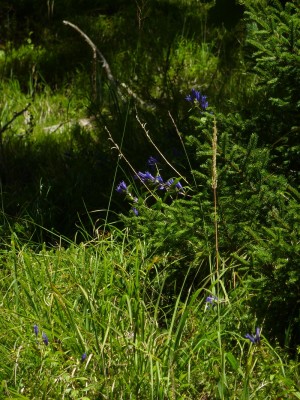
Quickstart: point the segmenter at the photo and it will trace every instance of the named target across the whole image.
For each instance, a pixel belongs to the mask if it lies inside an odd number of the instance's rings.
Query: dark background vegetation
[[[49,244],[56,240],[51,231],[73,238],[81,225],[93,236],[106,217],[106,210],[111,199],[109,221],[117,221],[116,212],[126,212],[131,208],[115,192],[115,184],[132,174],[126,163],[120,160],[120,168],[116,169],[119,158],[108,138],[107,127],[116,142],[121,143],[124,154],[137,170],[145,170],[147,157],[155,154],[136,119],[136,112],[147,126],[155,142],[173,165],[190,180],[191,174],[176,131],[168,115],[169,111],[183,135],[199,189],[191,202],[178,202],[177,206],[166,210],[156,209],[150,225],[146,218],[136,230],[153,241],[154,248],[163,247],[176,255],[185,251],[189,266],[194,266],[211,251],[207,243],[213,241],[213,231],[203,233],[199,226],[205,220],[208,227],[211,223],[212,197],[210,188],[212,119],[191,110],[185,98],[193,86],[208,96],[209,104],[218,121],[220,182],[219,195],[220,223],[220,249],[223,254],[238,259],[257,293],[252,303],[266,323],[275,340],[294,348],[299,341],[299,295],[300,291],[299,266],[299,103],[300,72],[299,63],[299,2],[213,1],[70,1],[17,1],[3,2],[0,16],[2,57],[0,67],[2,91],[8,82],[16,82],[29,103],[34,104],[46,89],[53,95],[60,93],[84,102],[86,117],[94,117],[95,125],[91,132],[75,124],[58,140],[49,135],[32,136],[38,128],[38,115],[29,107],[33,120],[20,137],[12,122],[1,134],[1,179],[3,222],[3,235],[12,224],[24,235]],[[117,81],[126,83],[145,103],[146,107],[126,94],[122,97],[108,79],[100,63],[94,66],[91,49],[77,32],[63,24],[62,20],[73,22],[92,39],[107,60]],[[185,273],[180,262],[175,271],[175,278]],[[23,107],[10,105],[11,116]],[[7,107],[5,96],[1,101],[2,116]],[[65,118],[68,108],[62,107],[61,118]],[[167,227],[162,211],[169,219]],[[165,167],[166,176],[172,173]],[[4,127],[8,117],[0,123]],[[37,229],[38,224],[47,230]],[[85,239],[77,233],[78,240]]]
[[[61,23],[64,18],[78,25],[94,42],[106,58],[116,79],[126,83],[147,103],[154,106],[156,110],[139,110],[141,119],[146,121],[159,146],[171,157],[178,149],[178,138],[168,116],[169,110],[181,127],[188,123],[188,106],[183,99],[193,84],[201,85],[212,102],[226,108],[226,102],[217,100],[226,94],[226,85],[220,75],[228,75],[237,62],[236,57],[244,31],[243,24],[236,28],[243,14],[243,7],[232,2],[226,2],[226,13],[222,2],[204,2],[197,5],[198,12],[194,13],[194,4],[186,2],[145,1],[139,2],[109,1],[73,1],[51,2],[13,1],[4,3],[1,13],[1,44],[9,56],[2,65],[2,79],[16,79],[24,93],[29,94],[28,102],[44,89],[45,85],[55,91],[62,88],[71,95],[80,85],[81,95],[87,99],[87,115],[96,115],[99,126],[96,139],[76,128],[71,134],[73,139],[67,143],[55,143],[49,137],[30,149],[21,143],[10,145],[5,151],[5,164],[2,169],[3,192],[11,185],[22,192],[13,198],[21,197],[21,201],[9,199],[4,211],[12,215],[27,212],[41,215],[40,224],[68,235],[73,234],[79,213],[107,207],[117,156],[110,151],[103,125],[108,125],[119,144],[124,132],[124,151],[130,159],[134,158],[136,168],[143,167],[150,149],[135,118],[134,102],[128,97],[123,102],[110,86],[104,71],[98,66],[98,95],[93,97],[91,80],[93,74],[92,51],[79,34]],[[214,71],[207,71],[207,76],[184,76],[184,59],[173,67],[179,39],[210,42],[218,26],[222,31],[220,39],[213,41],[211,50],[219,57]],[[37,185],[41,180],[47,194],[40,195]],[[237,30],[241,38],[236,37]]]

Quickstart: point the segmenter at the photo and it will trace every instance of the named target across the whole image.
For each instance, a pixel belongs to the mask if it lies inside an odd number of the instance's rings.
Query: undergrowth
[[[240,19],[229,29],[226,20],[218,27],[213,1],[141,2],[125,7],[121,1],[107,11],[103,2],[91,2],[102,7],[103,13],[77,15],[74,22],[56,23],[54,9],[61,16],[64,10],[49,2],[46,29],[37,40],[35,32],[27,32],[14,48],[9,38],[0,53],[1,81],[0,170],[1,175],[0,314],[0,397],[4,399],[223,399],[300,399],[299,370],[299,198],[298,166],[299,98],[297,90],[299,47],[298,33],[299,17],[294,3],[241,1],[245,19]],[[43,6],[34,11],[40,16]],[[56,80],[61,68],[65,73]]]
[[[180,292],[171,304],[165,293],[165,284],[172,262],[169,255],[158,257],[149,251],[147,243],[132,238],[126,231],[112,230],[106,238],[77,246],[71,243],[68,248],[58,247],[51,250],[32,251],[32,244],[21,244],[16,234],[12,234],[10,243],[1,250],[2,267],[1,272],[1,347],[2,361],[0,369],[2,398],[47,399],[102,399],[129,398],[136,399],[215,398],[250,399],[299,398],[300,393],[297,389],[297,364],[287,359],[280,348],[271,346],[268,341],[268,332],[262,328],[259,342],[252,342],[244,336],[255,331],[257,322],[248,305],[251,294],[234,273],[234,267],[224,261],[218,278],[213,271],[206,285],[184,295]],[[234,286],[228,292],[223,284],[223,273],[235,280]]]

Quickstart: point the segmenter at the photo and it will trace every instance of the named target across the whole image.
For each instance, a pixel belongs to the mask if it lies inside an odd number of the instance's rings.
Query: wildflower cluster
[[[49,343],[49,340],[46,334],[47,333],[42,332],[42,338],[43,342],[47,347]],[[39,330],[38,326],[35,324],[33,327],[34,333],[36,337],[37,338],[38,338]]]
[[[139,181],[145,185],[149,187],[149,189],[154,191],[174,193],[180,194],[184,194],[184,189],[180,181],[171,178],[167,180],[163,179],[157,167],[158,162],[156,158],[150,156],[147,162],[150,170],[156,169],[156,173],[148,171],[143,172],[139,171],[134,177],[134,179]],[[134,204],[139,203],[138,198],[132,195],[127,185],[123,180],[116,186],[116,191],[121,194],[125,194],[128,199]],[[137,208],[134,205],[132,208],[133,213],[137,216],[138,212]]]
[[[138,198],[133,196],[130,192],[128,187],[126,183],[123,181],[122,181],[117,185],[116,190],[117,192],[121,194],[126,194],[126,198],[127,197],[133,202],[131,203],[136,203],[138,202]],[[137,208],[133,206],[132,209],[133,213],[137,216],[138,216],[138,212]]]
[[[42,340],[45,346],[48,346],[49,344],[49,340],[47,335],[45,334],[47,333],[42,332]],[[33,330],[36,337],[36,339],[38,339],[39,331],[39,329],[37,325],[35,324],[34,323]],[[80,360],[82,363],[86,360],[87,356],[87,354],[85,353],[83,353]]]
[[[207,109],[208,105],[207,96],[201,94],[201,92],[194,89],[192,89],[190,94],[185,97],[186,100],[194,105],[198,106],[199,107],[204,111]]]
[[[160,192],[177,192],[177,194],[184,194],[184,189],[180,181],[172,179],[164,180],[161,175],[157,166],[158,161],[154,156],[150,156],[147,163],[149,170],[142,172],[141,171],[137,172],[134,178],[142,183],[148,187],[152,190]],[[186,100],[199,108],[203,111],[207,110],[208,105],[207,96],[201,94],[201,92],[196,90],[197,89],[192,88],[190,94],[185,97]],[[125,194],[128,199],[133,203],[138,203],[138,199],[132,195],[125,181],[121,181],[116,187],[116,191],[121,194]],[[133,213],[137,216],[139,212],[137,208],[134,205],[132,208]],[[156,174],[151,171],[156,170]]]
[[[145,173],[139,171],[135,177],[135,178],[146,184],[153,184],[158,190],[167,191],[174,185],[174,186],[179,192],[183,193],[184,191],[182,184],[179,181],[175,183],[174,179],[172,178],[166,181],[164,181],[160,174],[154,177],[150,172],[146,171]]]

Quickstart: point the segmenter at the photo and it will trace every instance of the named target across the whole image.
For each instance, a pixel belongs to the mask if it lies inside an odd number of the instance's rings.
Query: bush
[[[144,237],[150,248],[161,254],[168,254],[170,260],[177,259],[171,266],[169,278],[169,288],[173,288],[185,278],[189,284],[193,283],[196,288],[203,284],[212,271],[212,263],[216,256],[215,237],[215,208],[212,185],[214,118],[218,121],[217,169],[218,175],[217,198],[218,250],[222,260],[238,260],[241,264],[238,271],[239,276],[249,276],[249,284],[253,293],[253,303],[261,321],[266,321],[271,337],[279,339],[283,345],[288,326],[290,341],[294,345],[299,343],[295,338],[298,320],[297,298],[300,289],[298,272],[299,254],[299,194],[288,182],[284,175],[276,175],[272,174],[270,151],[265,147],[258,146],[258,136],[252,133],[246,146],[239,130],[240,117],[236,115],[213,114],[196,109],[196,113],[191,117],[196,126],[195,132],[185,138],[189,154],[195,154],[190,160],[193,168],[192,175],[195,181],[181,187],[185,177],[178,175],[170,186],[169,179],[164,179],[163,164],[160,164],[156,174],[138,172],[141,182],[135,182],[124,191],[134,210],[131,217],[122,217],[126,224],[140,237]],[[230,287],[231,281],[225,279],[225,286]],[[140,190],[137,183],[142,183]]]
[[[273,4],[265,5],[260,2],[255,2],[252,6],[248,6],[247,16],[248,32],[247,36],[248,50],[250,57],[249,63],[252,70],[256,75],[256,89],[253,94],[249,121],[248,119],[249,128],[259,133],[261,143],[268,145],[274,150],[272,166],[272,170],[285,173],[289,178],[293,178],[298,186],[300,182],[299,168],[300,150],[299,142],[300,136],[300,99],[299,95],[300,77],[299,61],[300,53],[300,18],[298,7],[294,2],[287,2],[284,7],[277,1],[272,1]]]

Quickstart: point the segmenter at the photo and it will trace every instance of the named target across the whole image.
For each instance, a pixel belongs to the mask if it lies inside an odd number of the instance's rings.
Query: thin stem
[[[146,123],[143,124],[140,120],[137,114],[136,117],[136,118],[139,123],[144,131],[145,133],[145,134],[150,142],[154,147],[156,150],[164,160],[175,173],[183,179],[186,183],[187,184],[189,184],[187,180],[177,171],[165,157],[153,141],[149,134],[149,130],[148,132],[146,128]]]
[[[212,184],[214,200],[214,218],[215,236],[215,240],[216,262],[216,270],[218,273],[219,267],[219,260],[218,239],[218,224],[217,203],[217,162],[216,164],[217,156],[217,132],[216,119],[214,118],[213,134],[212,145],[213,154],[212,163]]]
[[[194,172],[193,174],[192,166],[183,141],[181,133],[180,133],[172,115],[171,114],[169,110],[168,113],[171,120],[182,145],[183,149],[185,153],[186,158],[189,165],[190,170],[192,175],[195,187],[196,189],[198,186],[195,177]]]
[[[152,196],[156,197],[154,193],[140,177],[137,172],[126,157],[125,156],[122,151],[118,144],[114,141],[110,132],[106,126],[105,125],[105,130],[106,130],[109,136],[109,140],[113,143],[114,147],[118,152],[119,154],[119,158],[125,159],[124,160],[133,172],[134,173],[134,177],[135,175],[145,187]]]

